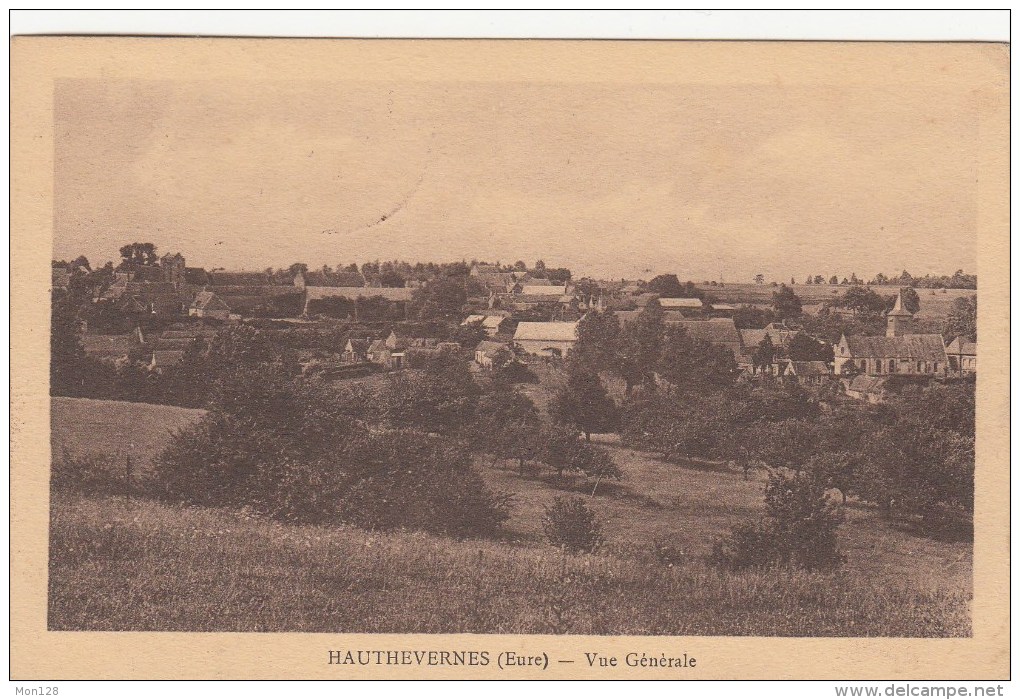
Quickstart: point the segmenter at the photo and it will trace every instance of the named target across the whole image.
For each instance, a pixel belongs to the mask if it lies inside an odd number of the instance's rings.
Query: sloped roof
[[[522,284],[526,283],[527,286],[554,286],[552,281],[548,279],[544,278],[538,278],[532,277],[529,275],[521,280]]]
[[[152,366],[157,367],[170,367],[181,363],[185,352],[177,350],[155,350],[153,354]]]
[[[540,285],[529,284],[522,287],[522,294],[528,296],[543,296],[548,297],[552,296],[559,297],[566,293],[566,286]]]
[[[368,351],[371,345],[371,341],[369,339],[349,338],[346,347],[350,347],[353,352],[364,353]]]
[[[486,316],[479,314],[473,314],[468,316],[467,316],[461,324],[462,326],[466,325],[470,325],[476,323],[481,323],[485,320]]]
[[[385,340],[377,339],[372,341],[368,348],[368,352],[373,353],[390,349],[386,344]]]
[[[519,322],[514,336],[514,340],[564,341],[577,341],[577,322]]]
[[[786,373],[801,377],[820,376],[826,376],[830,374],[829,367],[827,363],[823,361],[789,361],[787,367]]]
[[[853,335],[846,338],[850,356],[860,358],[893,358],[920,361],[947,362],[943,337],[938,334],[908,334],[894,337]]]
[[[496,341],[483,340],[476,346],[475,351],[485,354],[492,353],[500,349],[508,347],[505,343],[496,342]]]
[[[475,264],[471,269],[470,273],[475,276],[483,274],[499,273],[500,269],[498,265],[480,264]]]
[[[888,312],[888,316],[897,316],[910,318],[914,315],[905,309],[902,297],[902,290],[898,292],[893,308]]]
[[[962,355],[968,355],[977,356],[977,342],[968,341],[961,336],[957,336],[946,347],[947,354]]]
[[[716,303],[711,305],[711,309],[717,311],[733,311],[737,310],[737,306],[733,304],[723,303]]]
[[[658,294],[646,292],[634,296],[632,300],[637,306],[642,307],[647,305],[651,301],[660,297]]]
[[[208,291],[204,291],[198,293],[190,308],[205,310],[225,310],[229,311],[230,307],[215,293]]]
[[[88,356],[106,358],[127,356],[133,344],[132,334],[112,335],[85,334],[81,338],[82,344]]]
[[[691,320],[687,319],[671,322],[671,325],[682,327],[691,337],[715,344],[741,346],[741,336],[736,327],[733,320],[727,318],[725,319]]]
[[[702,308],[703,304],[702,300],[697,298],[665,298],[659,297],[659,304],[663,309],[682,308]]]

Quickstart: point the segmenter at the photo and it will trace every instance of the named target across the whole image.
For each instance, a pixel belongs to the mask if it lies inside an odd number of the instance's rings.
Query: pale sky
[[[938,273],[976,270],[977,119],[969,93],[921,83],[891,87],[729,86],[399,82],[137,81],[63,80],[56,84],[55,258],[86,254],[94,264],[115,258],[122,243],[153,241],[161,252],[182,252],[193,266],[256,269],[302,261],[313,267],[378,259],[525,261],[572,268],[576,276],[645,277],[672,271],[682,279],[748,281],[758,272],[778,281],[813,274]]]

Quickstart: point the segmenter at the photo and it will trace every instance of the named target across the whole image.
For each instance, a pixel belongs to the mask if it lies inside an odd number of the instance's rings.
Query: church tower
[[[913,315],[904,306],[902,295],[902,290],[897,294],[897,298],[893,308],[887,314],[887,324],[886,337],[898,337],[911,333],[911,326]]]

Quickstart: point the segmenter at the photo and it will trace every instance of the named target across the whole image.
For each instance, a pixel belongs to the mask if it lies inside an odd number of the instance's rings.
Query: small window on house
[[[922,373],[923,369],[922,368],[922,363],[923,362],[919,361],[916,364],[916,370],[918,373]]]

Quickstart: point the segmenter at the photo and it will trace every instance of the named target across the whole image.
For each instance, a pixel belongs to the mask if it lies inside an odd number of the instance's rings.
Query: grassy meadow
[[[921,307],[915,318],[920,322],[928,322],[940,324],[948,317],[956,298],[976,296],[978,290],[966,289],[922,289],[917,290]],[[755,304],[772,305],[772,295],[777,288],[766,285],[758,285],[750,283],[726,283],[725,287],[702,287],[708,292],[717,297],[721,302],[736,304]],[[804,305],[820,304],[845,292],[849,287],[838,285],[804,285],[801,280],[797,280],[797,284],[792,288]],[[890,285],[874,285],[869,288],[883,296],[895,295],[901,287]]]
[[[51,498],[49,628],[57,630],[124,630],[545,633],[604,634],[862,636],[966,636],[970,634],[971,544],[923,539],[881,519],[870,509],[852,504],[840,533],[846,564],[838,574],[775,571],[723,573],[703,563],[714,537],[762,511],[762,484],[722,465],[671,465],[605,440],[627,477],[618,484],[600,483],[593,498],[590,484],[534,472],[519,476],[513,467],[478,456],[477,464],[489,486],[514,494],[514,510],[503,540],[456,540],[412,532],[374,533],[354,528],[296,526],[258,520],[240,512],[172,506],[143,499],[56,491]],[[148,464],[174,430],[198,418],[200,410],[77,399],[53,399],[53,443],[74,455],[130,452],[140,465]],[[566,556],[541,541],[541,513],[556,494],[583,496],[605,522],[606,548],[595,556]],[[653,539],[666,540],[684,551],[679,563],[667,567],[654,556]]]

